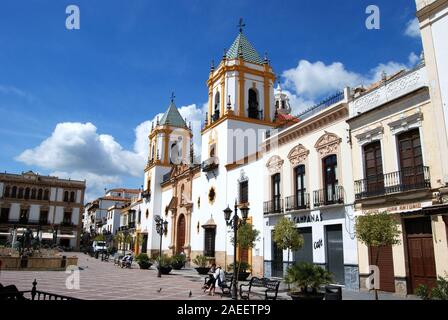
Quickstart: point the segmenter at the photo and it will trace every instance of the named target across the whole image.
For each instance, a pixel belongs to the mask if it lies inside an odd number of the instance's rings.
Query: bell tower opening
[[[212,116],[212,121],[214,122],[218,120],[220,115],[220,94],[218,90],[215,95],[214,112]]]
[[[248,92],[248,117],[254,119],[262,119],[261,111],[259,109],[258,95],[256,90],[252,88],[250,88]]]

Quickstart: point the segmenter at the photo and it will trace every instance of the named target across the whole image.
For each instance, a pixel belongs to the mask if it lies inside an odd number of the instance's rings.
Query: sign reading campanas
[[[363,210],[363,214],[373,214],[382,212],[393,213],[399,213],[407,211],[417,211],[422,208],[422,204],[420,202],[416,203],[413,203],[394,206],[387,207],[383,208],[375,209]]]
[[[308,223],[319,222],[323,221],[321,212],[316,214],[312,214],[306,215],[296,216],[292,218],[293,220],[296,224],[303,223]]]

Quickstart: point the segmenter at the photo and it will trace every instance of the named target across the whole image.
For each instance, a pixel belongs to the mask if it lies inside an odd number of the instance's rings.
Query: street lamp
[[[232,293],[232,299],[236,300],[238,299],[237,292],[237,283],[238,281],[236,253],[237,249],[237,239],[238,225],[246,223],[248,215],[249,207],[245,206],[240,207],[242,217],[242,221],[238,216],[238,211],[237,202],[235,199],[234,213],[233,218],[231,218],[232,210],[227,205],[227,208],[223,210],[226,223],[227,226],[233,228],[234,235],[233,239],[234,253],[233,274]]]
[[[158,277],[161,277],[161,268],[160,263],[162,256],[162,243],[163,235],[167,235],[167,229],[168,231],[167,225],[168,227],[168,221],[163,219],[160,215],[156,215],[154,218],[154,219],[156,223],[156,230],[157,232],[160,236],[160,243],[159,260]]]

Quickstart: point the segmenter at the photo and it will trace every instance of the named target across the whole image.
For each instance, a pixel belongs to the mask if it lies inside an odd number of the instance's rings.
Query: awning
[[[401,216],[415,216],[413,215],[422,216],[443,215],[448,215],[448,204],[445,204],[441,205],[435,205],[421,208],[416,210],[412,210],[401,212],[400,213]]]
[[[53,233],[42,233],[42,239],[53,239]]]
[[[59,238],[64,238],[62,239],[71,238],[76,238],[76,236],[74,235],[63,234],[59,234],[58,237]]]

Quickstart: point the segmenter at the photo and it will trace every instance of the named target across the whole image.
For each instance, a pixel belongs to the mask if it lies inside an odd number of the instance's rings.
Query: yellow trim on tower
[[[220,116],[224,115],[225,105],[225,75],[224,75],[221,80],[221,84],[220,105],[221,103],[220,107],[221,111],[220,112]]]

